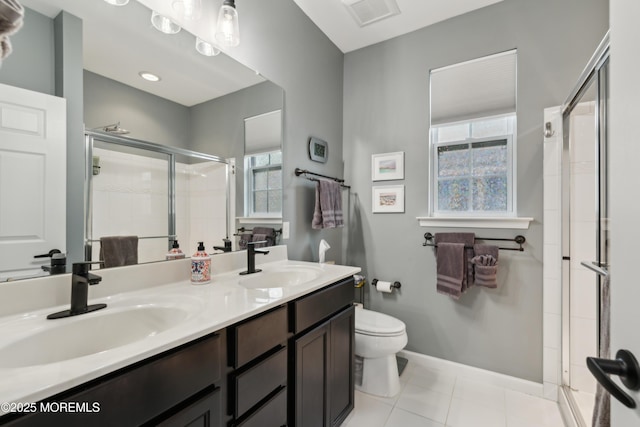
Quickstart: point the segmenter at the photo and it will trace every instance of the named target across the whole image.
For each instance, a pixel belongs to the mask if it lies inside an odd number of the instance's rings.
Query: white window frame
[[[279,212],[255,212],[254,201],[253,175],[255,171],[280,169],[282,172],[282,162],[276,165],[272,164],[265,166],[261,166],[253,167],[251,162],[252,158],[257,156],[278,153],[282,154],[282,150],[275,150],[267,152],[256,153],[245,155],[244,161],[245,193],[245,217],[264,218],[282,218],[282,202]],[[283,191],[282,184],[279,189],[267,189],[268,192],[280,191],[282,200]]]
[[[430,152],[430,176],[429,195],[430,217],[437,218],[508,218],[517,216],[517,183],[516,179],[517,139],[516,133],[517,125],[516,113],[512,113],[436,125],[431,127],[429,135]],[[462,145],[499,140],[507,140],[507,210],[503,211],[444,211],[438,209],[438,148],[443,146]],[[507,127],[507,134],[494,135],[480,138],[473,138],[471,128],[474,123],[492,120],[499,118],[508,118]],[[466,139],[442,142],[438,141],[437,134],[439,128],[466,124],[468,128]],[[471,180],[474,175],[470,175]]]

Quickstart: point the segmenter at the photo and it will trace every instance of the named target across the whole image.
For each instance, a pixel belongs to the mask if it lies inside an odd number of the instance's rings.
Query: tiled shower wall
[[[596,167],[595,102],[584,102],[575,107],[571,115],[571,129],[570,142],[571,150],[570,163],[571,171],[570,246],[570,340],[570,380],[571,388],[582,392],[595,393],[596,381],[586,368],[586,357],[598,355],[597,348],[597,275],[580,265],[580,261],[596,261]]]
[[[166,160],[109,150],[94,148],[94,156],[100,156],[100,174],[93,177],[93,239],[98,240],[101,236],[134,235],[141,237],[168,235],[168,164]],[[195,251],[198,241],[205,241],[207,252],[212,252],[211,247],[222,243],[222,238],[226,237],[226,165],[213,162],[206,162],[192,165],[176,163],[176,233],[182,249],[188,257]],[[165,259],[168,246],[168,238],[139,239],[138,258],[140,263]],[[99,243],[93,243],[92,260],[99,260]]]

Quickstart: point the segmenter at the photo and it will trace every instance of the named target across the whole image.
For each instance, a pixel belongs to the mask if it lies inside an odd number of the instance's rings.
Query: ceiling
[[[189,107],[265,81],[266,80],[252,70],[223,54],[212,57],[206,57],[196,52],[194,33],[208,40],[213,40],[212,28],[217,17],[217,10],[204,10],[203,20],[183,23],[183,29],[177,35],[165,35],[152,28],[150,21],[151,14],[150,7],[167,14],[172,13],[171,2],[156,0],[131,1],[125,7],[114,7],[101,0],[20,0],[23,5],[53,18],[63,9],[83,20],[83,60],[85,69],[136,88]],[[152,83],[144,80],[137,74],[141,71],[148,71],[161,75],[161,82]],[[210,8],[214,8],[214,2],[202,2]]]
[[[203,1],[202,20],[186,21],[179,19],[168,0],[133,0],[123,7],[114,7],[101,0],[20,0],[23,5],[52,18],[63,9],[83,20],[83,59],[85,69],[136,88],[187,106],[192,106],[265,81],[260,75],[222,53],[214,57],[204,57],[195,51],[195,34],[208,41],[212,41],[220,1]],[[363,27],[359,26],[344,6],[343,1],[359,3],[384,0],[294,0],[318,27],[345,53],[401,35],[452,17],[503,0],[396,0],[400,10],[399,14]],[[184,28],[176,35],[163,35],[152,27],[150,21],[151,9],[172,17]],[[145,81],[137,74],[142,71],[148,71],[161,75],[162,81],[155,83]]]
[[[400,10],[400,14],[373,23],[363,27],[358,25],[341,0],[294,0],[303,11],[332,41],[335,45],[345,53],[399,36],[450,18],[499,2],[504,0],[396,0]],[[352,3],[360,3],[366,7],[365,3],[373,0],[343,0]]]

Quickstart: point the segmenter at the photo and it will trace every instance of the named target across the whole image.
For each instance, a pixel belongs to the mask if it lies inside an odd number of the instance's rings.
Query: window
[[[282,151],[278,150],[273,152],[250,155],[245,156],[245,172],[246,216],[272,217],[280,217],[282,210]]]
[[[445,215],[489,215],[496,216],[513,215],[513,143],[515,124],[515,114],[435,126],[431,127],[432,157],[432,203],[434,216]]]
[[[512,50],[437,69],[430,70],[430,173],[430,213],[432,217],[450,218],[461,217],[515,217],[515,207],[516,85],[517,52]]]

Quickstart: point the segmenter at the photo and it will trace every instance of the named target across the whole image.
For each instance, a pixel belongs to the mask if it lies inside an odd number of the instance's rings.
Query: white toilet
[[[365,309],[357,306],[355,312],[355,355],[362,359],[362,382],[356,381],[356,389],[369,394],[386,397],[395,396],[400,390],[400,384],[396,357],[396,353],[403,349],[408,341],[405,323],[389,315]]]

